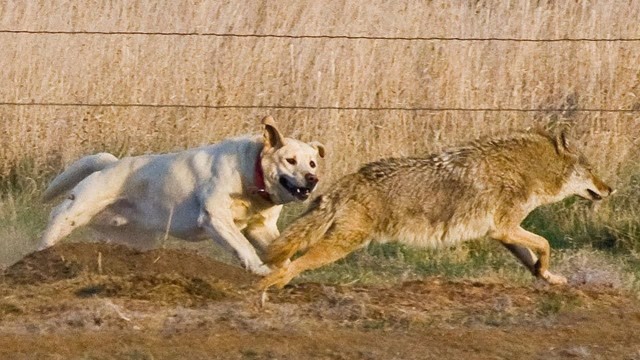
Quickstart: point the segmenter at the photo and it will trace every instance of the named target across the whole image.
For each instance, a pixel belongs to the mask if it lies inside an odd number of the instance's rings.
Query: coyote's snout
[[[325,194],[315,199],[307,212],[286,229],[268,248],[266,263],[278,268],[262,280],[258,287],[283,286],[300,273],[340,259],[356,249],[366,246],[371,241],[398,241],[409,245],[433,247],[449,246],[467,240],[488,236],[499,241],[535,275],[552,284],[566,284],[566,278],[549,273],[550,246],[547,240],[520,227],[522,220],[538,206],[558,201],[574,194],[595,202],[612,194],[613,190],[594,174],[586,158],[567,143],[564,132],[555,136],[543,130],[527,132],[520,132],[508,137],[478,140],[467,145],[422,158],[395,158],[377,161],[364,166],[357,172],[343,177]],[[296,251],[306,249],[306,253],[287,265],[287,261]]]
[[[576,194],[588,200],[598,201],[612,194],[615,191],[594,174],[588,164],[581,158],[574,171],[574,176],[576,179],[572,180],[577,189]],[[578,190],[582,186],[582,191]]]

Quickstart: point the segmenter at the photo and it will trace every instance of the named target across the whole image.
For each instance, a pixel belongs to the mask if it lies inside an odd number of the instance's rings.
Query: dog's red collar
[[[273,202],[269,193],[267,192],[266,187],[264,180],[264,174],[261,162],[262,158],[261,156],[258,156],[255,165],[255,169],[254,173],[255,181],[254,183],[256,187],[256,193],[265,200],[269,202]]]

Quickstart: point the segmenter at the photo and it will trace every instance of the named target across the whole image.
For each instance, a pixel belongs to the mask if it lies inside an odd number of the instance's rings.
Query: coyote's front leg
[[[517,257],[534,275],[543,279],[549,283],[555,285],[567,284],[567,279],[562,276],[553,274],[549,271],[550,245],[546,239],[517,226],[508,230],[495,231],[490,234],[491,237],[499,241]],[[530,249],[539,254],[539,259],[536,260],[536,256],[528,249]]]

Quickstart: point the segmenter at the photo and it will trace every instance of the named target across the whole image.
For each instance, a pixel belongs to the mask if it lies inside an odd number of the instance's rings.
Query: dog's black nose
[[[305,179],[310,187],[312,187],[316,185],[318,181],[318,177],[316,175],[309,173],[308,172],[305,176]]]

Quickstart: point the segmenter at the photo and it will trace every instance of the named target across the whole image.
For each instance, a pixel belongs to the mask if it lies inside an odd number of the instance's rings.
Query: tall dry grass
[[[127,107],[0,106],[0,180],[5,190],[17,188],[36,195],[50,176],[83,154],[108,150],[121,155],[174,150],[211,142],[242,133],[259,131],[258,120],[267,113],[274,115],[288,136],[323,141],[328,149],[323,186],[367,161],[381,157],[418,154],[436,150],[467,139],[555,120],[565,120],[574,124],[574,136],[601,175],[632,198],[618,208],[608,205],[602,228],[630,228],[628,238],[633,240],[637,226],[637,161],[640,145],[640,113],[578,112],[574,109],[640,109],[640,42],[407,41],[403,40],[250,38],[205,36],[16,34],[0,33],[0,101],[13,102],[335,106],[340,107],[563,108],[567,112],[415,111],[169,108]],[[166,2],[89,0],[44,2],[28,0],[0,2],[0,29],[24,30],[189,32],[259,34],[425,37],[574,38],[640,38],[640,3],[623,0],[603,1],[381,1],[243,1],[185,0]],[[570,210],[569,224],[578,211]]]
[[[587,108],[628,109],[640,107],[640,47],[638,42],[569,42],[535,43],[483,41],[414,41],[319,39],[233,38],[194,36],[0,34],[3,51],[0,57],[0,100],[11,102],[203,104],[234,105],[279,105],[400,107],[529,108]],[[64,164],[87,152],[106,150],[132,154],[179,149],[258,129],[257,120],[267,112],[275,115],[290,135],[323,141],[329,146],[329,179],[355,168],[361,163],[379,157],[424,152],[482,134],[527,126],[550,117],[550,113],[427,111],[376,111],[229,109],[74,107],[39,106],[29,107],[0,105],[0,177],[33,177],[58,171]],[[143,1],[11,1],[0,4],[0,29],[53,30],[200,32],[317,35],[555,38],[566,37],[581,38],[640,37],[640,4],[626,1],[580,1],[576,2],[502,1],[454,2],[389,1],[351,2],[342,0],[315,2],[172,1],[160,5]],[[587,153],[609,178],[634,157],[640,133],[640,115],[611,113],[566,113],[577,125],[577,137],[588,145]]]

